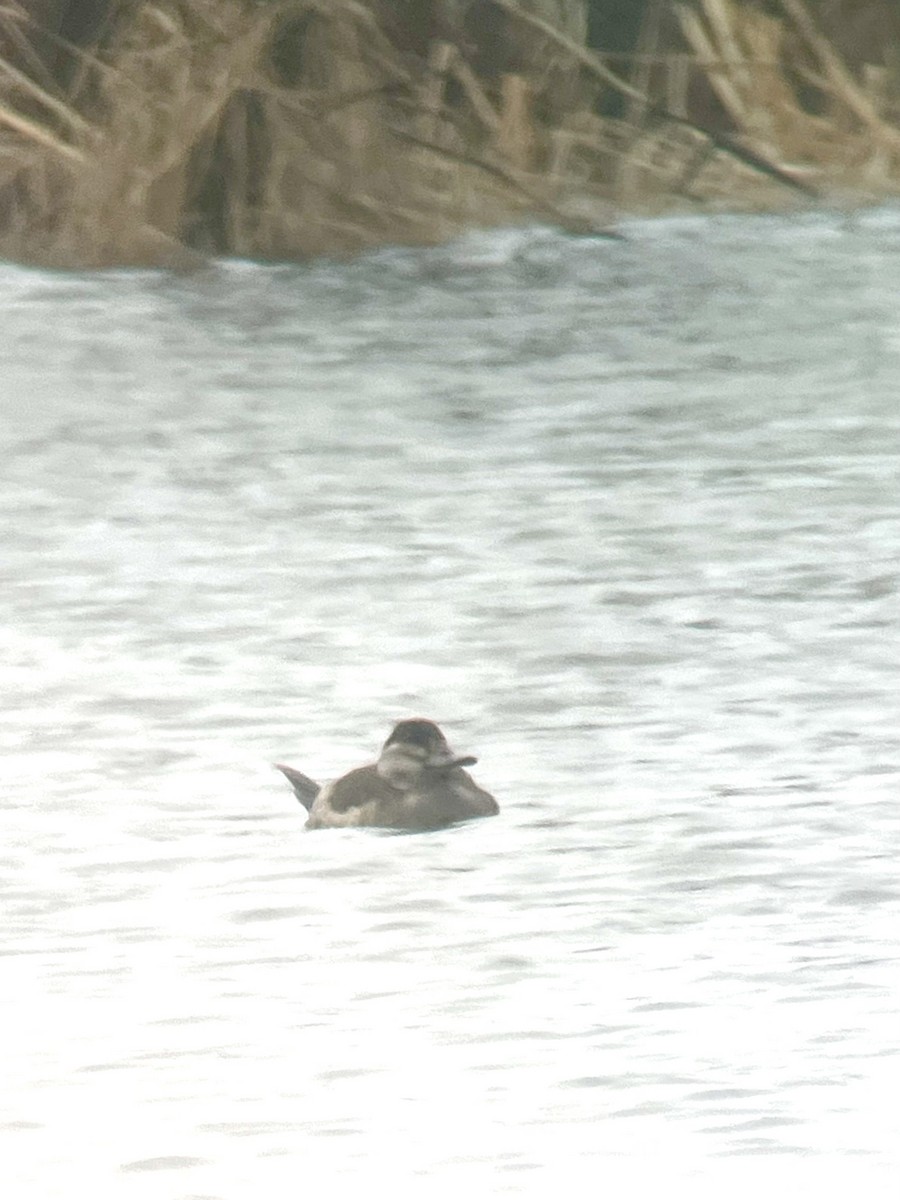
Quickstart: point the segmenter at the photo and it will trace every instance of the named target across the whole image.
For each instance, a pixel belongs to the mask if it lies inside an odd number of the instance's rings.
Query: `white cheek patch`
[[[390,746],[381,756],[377,765],[378,774],[392,786],[403,792],[413,786],[420,777],[424,766],[425,755],[417,747],[407,746]]]

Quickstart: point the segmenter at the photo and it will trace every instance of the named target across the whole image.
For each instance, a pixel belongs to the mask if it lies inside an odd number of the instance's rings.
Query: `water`
[[[570,239],[543,229],[476,235],[446,249],[385,252],[352,264],[283,269],[231,263],[187,280],[139,272],[78,277],[3,268],[2,528],[4,1060],[0,1098],[5,1194],[222,1200],[391,1190],[395,1196],[545,1197],[550,1193],[644,1195],[683,1185],[707,1196],[800,1189],[894,1195],[897,1166],[900,693],[900,407],[900,211],[858,215],[676,219],[630,225],[627,243]],[[271,763],[282,759],[323,780],[367,759],[400,716],[435,717],[502,804],[501,818],[431,835],[302,831],[301,812]]]

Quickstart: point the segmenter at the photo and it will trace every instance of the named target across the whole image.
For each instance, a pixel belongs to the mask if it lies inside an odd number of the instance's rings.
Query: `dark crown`
[[[432,721],[417,718],[401,721],[396,725],[385,743],[385,748],[396,742],[401,742],[418,746],[428,750],[438,745],[446,744],[445,739],[438,726]]]

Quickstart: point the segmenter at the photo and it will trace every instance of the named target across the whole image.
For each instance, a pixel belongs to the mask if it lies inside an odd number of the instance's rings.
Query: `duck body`
[[[311,779],[292,768],[279,765],[309,815],[307,829],[366,826],[425,831],[443,828],[456,822],[498,814],[500,808],[492,795],[479,787],[464,768],[475,763],[474,757],[454,755],[436,723],[418,718],[400,722],[392,731],[376,762],[353,770],[320,789]]]

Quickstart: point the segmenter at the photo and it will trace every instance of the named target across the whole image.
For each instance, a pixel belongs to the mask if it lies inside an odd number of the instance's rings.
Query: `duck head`
[[[377,772],[389,784],[401,791],[407,791],[453,768],[471,766],[477,761],[476,757],[455,755],[438,726],[433,721],[417,718],[401,721],[395,726],[383,747],[377,765]]]

